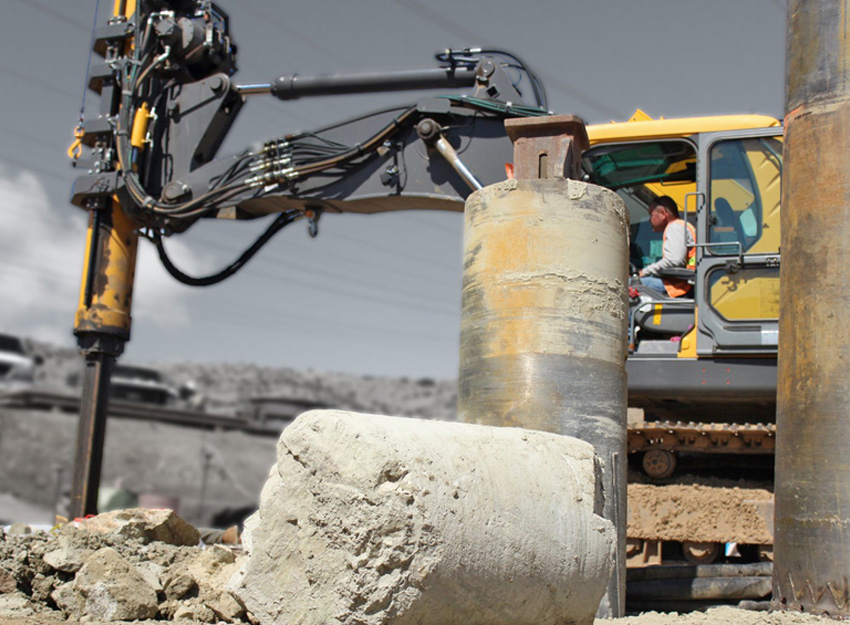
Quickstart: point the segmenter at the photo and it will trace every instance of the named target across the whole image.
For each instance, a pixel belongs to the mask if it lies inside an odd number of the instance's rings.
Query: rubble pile
[[[60,614],[69,619],[86,621],[189,620],[206,623],[247,623],[247,615],[241,602],[224,587],[244,556],[225,545],[202,545],[198,531],[171,511],[131,509],[112,512],[45,531],[34,532],[27,526],[14,526],[0,533],[0,618]]]

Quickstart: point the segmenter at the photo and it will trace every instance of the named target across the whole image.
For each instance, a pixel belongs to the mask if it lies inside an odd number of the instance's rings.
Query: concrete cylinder
[[[825,613],[839,617],[850,617],[850,498],[847,491],[850,480],[850,378],[847,373],[849,312],[847,286],[850,281],[850,172],[847,167],[850,138],[850,47],[847,36],[848,2],[834,0],[791,0],[788,7],[786,121],[782,188],[780,330],[777,399],[777,434],[776,451],[774,609]]]
[[[622,616],[625,598],[626,466],[626,404],[628,219],[623,201],[612,191],[570,179],[510,180],[484,188],[468,197],[465,211],[464,258],[458,415],[463,422],[525,428],[572,436],[593,444],[601,460],[603,476],[604,516],[618,528],[617,567],[600,610],[600,616]]]
[[[276,464],[262,493],[258,512],[247,521],[243,539],[249,555],[244,569],[230,585],[261,625],[290,624],[546,625],[568,623],[590,625],[610,574],[616,535],[610,523],[598,515],[599,474],[592,447],[582,441],[540,432],[331,411],[313,411],[300,416],[280,437]]]

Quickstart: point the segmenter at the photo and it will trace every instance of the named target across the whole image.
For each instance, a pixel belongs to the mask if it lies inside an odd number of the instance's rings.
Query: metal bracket
[[[584,122],[580,117],[572,115],[549,116],[505,119],[505,126],[507,133],[514,145],[514,178],[519,179],[536,179],[557,178],[581,179],[581,153],[590,146]]]

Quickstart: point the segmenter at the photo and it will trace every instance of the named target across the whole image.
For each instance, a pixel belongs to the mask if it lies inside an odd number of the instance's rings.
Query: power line
[[[439,341],[457,341],[454,337],[419,332],[415,333],[388,329],[384,327],[362,325],[358,324],[341,323],[336,320],[304,317],[287,313],[280,314],[275,311],[269,311],[265,314],[261,311],[243,311],[235,312],[218,310],[201,311],[200,317],[214,321],[211,317],[219,316],[225,324],[229,320],[239,323],[244,326],[246,317],[253,317],[251,328],[260,327],[275,330],[287,330],[291,333],[299,329],[285,320],[290,320],[307,322],[307,328],[319,326],[319,331],[324,335],[334,334],[345,339],[350,339],[355,337],[342,331],[348,329],[380,336],[394,336],[410,340]],[[193,319],[197,316],[193,313]]]
[[[342,288],[333,287],[326,285],[318,285],[314,282],[277,274],[273,274],[255,269],[248,269],[253,275],[263,277],[271,281],[283,284],[297,285],[301,287],[326,293],[332,293],[372,303],[382,303],[393,307],[451,316],[455,316],[458,312],[445,308],[439,308],[431,306],[414,304],[407,300],[401,300],[381,295],[366,296],[361,293]]]
[[[462,233],[462,225],[460,229],[456,228],[450,227],[435,223],[429,220],[419,216],[407,214],[400,215],[400,217],[406,220],[414,221],[419,224],[421,224],[438,231],[454,234]]]
[[[380,303],[394,307],[441,315],[454,316],[459,313],[453,310],[425,305],[414,304],[408,301],[404,301],[378,295],[366,296],[362,294],[345,289],[332,287],[325,285],[318,285],[310,281],[296,279],[254,270],[253,273],[267,279],[285,284],[292,284],[326,293],[332,293],[372,303]]]
[[[443,29],[462,40],[484,47],[498,48],[499,47],[464,26],[437,12],[427,6],[419,0],[390,0],[419,17]],[[596,109],[607,115],[617,118],[622,117],[622,113],[599,100],[568,84],[559,78],[543,72],[538,72],[546,86],[554,85],[554,87],[564,93],[577,102]]]
[[[394,258],[404,258],[416,260],[427,264],[432,267],[439,267],[455,273],[460,270],[460,265],[449,265],[438,262],[432,257],[427,257],[416,255],[386,246],[381,245],[373,241],[369,241],[345,234],[335,232],[327,236],[338,238],[356,243],[365,249],[373,249],[383,251],[392,254]]]
[[[324,258],[333,259],[337,259],[349,265],[357,265],[371,269],[377,269],[385,272],[389,270],[390,273],[407,278],[414,278],[428,282],[437,285],[445,285],[447,281],[436,279],[432,276],[416,272],[412,272],[408,269],[392,271],[397,267],[383,263],[372,263],[362,259],[335,253],[326,250],[322,250],[318,253]],[[291,241],[288,241],[284,244],[294,249],[305,251],[307,247]]]
[[[254,269],[251,274],[278,283],[294,285],[313,290],[317,290],[324,293],[332,293],[372,303],[381,303],[392,307],[413,310],[418,312],[442,315],[455,316],[459,314],[457,310],[448,308],[437,307],[426,304],[418,304],[409,300],[402,300],[395,298],[387,297],[382,294],[374,295],[366,295],[346,289],[318,284],[312,281],[300,280],[296,278],[284,276]],[[31,265],[24,266],[10,261],[5,261],[4,266],[32,271],[40,272],[53,278],[57,275],[55,270]],[[71,274],[65,274],[66,278],[71,279]],[[23,214],[23,210],[15,212]],[[396,287],[393,292],[399,292]]]
[[[26,7],[34,9],[60,20],[66,25],[68,24],[76,27],[87,33],[90,33],[90,26],[82,23],[62,12],[58,11],[47,5],[43,4],[37,0],[17,0]]]
[[[357,278],[349,278],[338,273],[324,270],[314,265],[300,263],[296,260],[287,258],[284,263],[286,269],[296,269],[311,275],[322,276],[339,281],[344,281],[349,284],[353,283],[357,283],[372,287],[377,287],[380,292],[386,292],[386,284],[381,282],[376,281],[363,278],[362,274],[357,274]],[[230,250],[234,252],[241,252],[236,246],[226,245],[201,237],[196,237],[196,239],[211,246],[216,246]],[[421,291],[407,290],[395,284],[392,289],[394,293],[403,293],[418,298],[424,297]],[[255,262],[274,266],[279,269],[282,264],[266,258],[257,258]],[[334,268],[339,268],[341,265],[333,265]]]
[[[45,175],[62,181],[68,183],[71,179],[71,177],[62,176],[54,171],[52,171],[30,164],[26,162],[11,158],[5,155],[0,155],[0,161],[4,161],[15,165],[25,170],[32,172],[38,172]]]
[[[77,101],[78,97],[68,91],[57,88],[55,84],[40,80],[30,75],[17,71],[5,66],[0,65],[0,73],[5,73],[19,80],[30,83],[39,87],[47,90],[54,94],[62,95]]]
[[[384,326],[376,326],[343,322],[338,320],[324,317],[300,315],[273,309],[230,310],[219,308],[214,309],[204,309],[192,312],[192,319],[205,317],[214,312],[224,318],[240,322],[243,326],[246,318],[251,317],[275,325],[269,326],[278,329],[287,327],[281,323],[288,320],[321,326],[323,331],[338,332],[342,329],[346,329],[382,335],[389,335],[426,340],[446,340],[446,336],[419,332],[413,333],[389,329]],[[78,281],[79,275],[72,275],[67,272],[50,270],[34,265],[23,265],[5,260],[3,265],[15,271],[37,276],[42,279],[63,283],[72,278]]]
[[[16,137],[33,144],[37,147],[51,150],[51,151],[55,152],[61,148],[56,145],[44,140],[43,138],[32,133],[25,133],[15,129],[0,125],[0,135],[7,134]]]
[[[297,30],[290,28],[279,20],[273,15],[265,11],[258,8],[254,5],[243,0],[229,0],[231,2],[242,6],[244,10],[261,18],[263,23],[273,25],[277,31],[282,31],[286,32],[287,36],[291,37],[298,40],[307,45],[320,51],[327,56],[337,61],[341,61],[346,67],[352,68],[356,66],[347,59],[340,57],[338,53],[334,50],[318,44],[315,38],[303,34]],[[281,34],[278,32],[278,38]]]

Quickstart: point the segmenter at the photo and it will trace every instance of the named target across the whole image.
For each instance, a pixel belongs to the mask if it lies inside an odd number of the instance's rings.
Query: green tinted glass
[[[654,182],[670,183],[677,182],[692,182],[695,178],[695,156],[693,148],[687,143],[680,141],[668,141],[625,145],[603,146],[587,151],[582,160],[583,168],[593,183],[612,189],[617,189],[621,187]]]

